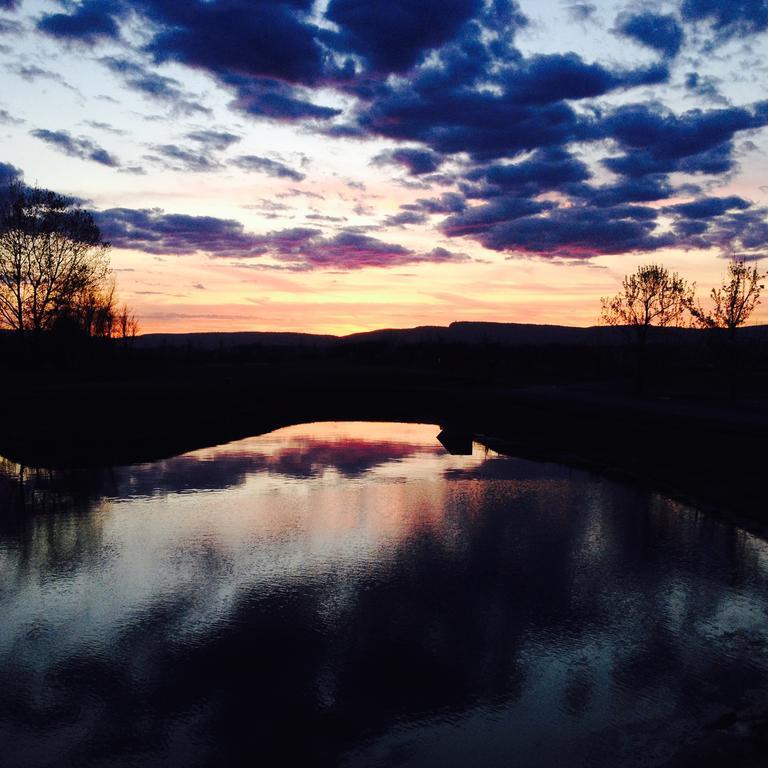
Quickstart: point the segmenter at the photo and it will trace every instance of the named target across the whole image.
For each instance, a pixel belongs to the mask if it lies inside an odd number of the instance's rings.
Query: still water
[[[678,747],[726,712],[755,703],[768,686],[768,547],[763,540],[652,493],[561,466],[502,457],[475,444],[472,456],[450,456],[436,439],[436,426],[407,424],[323,423],[296,427],[155,463],[78,473],[37,472],[4,462],[0,501],[0,762],[5,768],[47,766],[520,766],[662,766]]]

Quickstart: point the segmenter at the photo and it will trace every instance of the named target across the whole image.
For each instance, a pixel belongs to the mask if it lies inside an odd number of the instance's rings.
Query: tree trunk
[[[636,369],[635,382],[635,388],[637,396],[645,396],[647,387],[648,361],[648,352],[647,348],[648,326],[640,326],[638,334],[637,345]]]

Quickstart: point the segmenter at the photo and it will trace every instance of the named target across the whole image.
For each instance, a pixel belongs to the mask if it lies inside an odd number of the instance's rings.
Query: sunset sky
[[[336,333],[471,320],[591,325],[597,321],[600,297],[616,292],[622,276],[643,262],[660,262],[696,281],[702,299],[721,278],[730,254],[754,260],[768,250],[768,0],[690,0],[635,2],[549,0],[137,0],[0,0],[0,174],[78,197],[93,213],[109,241],[120,296],[135,308],[143,331],[282,330]],[[768,323],[768,303],[754,320]]]

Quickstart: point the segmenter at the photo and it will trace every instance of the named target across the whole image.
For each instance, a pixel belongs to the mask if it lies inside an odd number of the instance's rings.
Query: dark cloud
[[[376,155],[372,160],[372,164],[380,166],[385,165],[397,165],[407,169],[408,173],[416,176],[435,172],[441,165],[442,159],[439,155],[427,149],[403,147],[392,150],[387,150]]]
[[[335,46],[362,56],[371,69],[384,72],[400,72],[411,68],[430,50],[438,47],[455,36],[459,30],[482,6],[482,0],[421,0],[417,3],[407,0],[368,0],[362,3],[357,0],[331,0],[326,16],[341,28]]]
[[[85,120],[84,124],[96,129],[117,135],[125,135],[127,131],[117,128],[109,123],[92,120]]]
[[[87,137],[80,137],[72,136],[68,131],[51,131],[43,129],[37,129],[29,132],[35,137],[55,148],[66,155],[88,160],[110,167],[116,167],[120,165],[119,161],[106,150]]]
[[[724,104],[728,104],[728,100],[722,95],[718,88],[718,79],[711,76],[703,76],[697,72],[687,72],[685,78],[685,85],[686,89],[714,103]]]
[[[585,184],[577,185],[567,185],[565,191],[573,197],[599,207],[610,207],[628,203],[645,202],[663,201],[677,192],[665,174],[658,174],[632,178],[626,178],[616,183],[597,187]]]
[[[146,48],[157,62],[173,61],[207,71],[235,92],[234,108],[251,115],[281,120],[326,119],[339,114],[339,110],[314,104],[299,86],[313,85],[337,74],[328,55],[316,38],[317,29],[303,18],[312,6],[310,0],[224,0],[209,2],[199,0],[144,0],[140,4],[145,14],[162,28]]]
[[[393,267],[423,263],[454,263],[467,260],[466,256],[438,248],[426,253],[414,251],[403,246],[384,242],[368,235],[353,231],[342,231],[331,237],[323,237],[318,230],[297,228],[275,232],[263,237],[263,242],[273,257],[303,269],[329,268],[351,270],[369,267]]]
[[[104,235],[115,247],[138,250],[157,255],[185,255],[202,252],[224,256],[253,256],[263,254],[266,250],[256,237],[245,232],[242,224],[234,220],[205,216],[193,216],[181,214],[170,214],[158,209],[142,209],[114,208],[95,213],[96,220]]]
[[[612,137],[625,151],[624,155],[606,158],[602,164],[616,173],[632,177],[671,172],[722,174],[733,168],[733,137],[737,132],[761,127],[768,124],[768,102],[761,102],[750,108],[740,107],[707,111],[693,110],[678,116],[668,112],[659,105],[630,105],[619,108],[601,122],[600,129],[606,137]]]
[[[574,53],[525,54],[515,46],[516,33],[528,23],[513,0],[329,0],[324,23],[316,23],[317,4],[308,0],[89,0],[64,4],[65,13],[46,15],[39,23],[50,35],[91,43],[117,38],[128,19],[146,22],[147,41],[141,52],[158,64],[174,62],[203,71],[228,91],[233,109],[255,118],[306,123],[330,136],[361,139],[383,138],[398,145],[374,157],[373,164],[400,166],[399,183],[426,190],[438,183],[459,191],[409,202],[382,222],[389,227],[427,223],[432,215],[445,217],[439,226],[447,236],[472,238],[491,250],[580,260],[599,254],[651,251],[668,246],[734,249],[753,254],[765,231],[757,209],[741,198],[710,198],[682,184],[679,175],[723,176],[736,169],[736,136],[768,124],[768,103],[675,113],[657,102],[607,107],[602,97],[669,82],[669,68],[684,42],[684,30],[677,15],[636,8],[617,17],[615,31],[661,54],[653,64],[631,67],[585,59]],[[118,240],[155,253],[201,252],[234,257],[268,255],[285,269],[356,268],[456,259],[447,252],[421,253],[376,239],[370,231],[348,228],[328,236],[310,226],[253,236],[236,221],[117,209],[107,213]],[[719,40],[768,28],[768,0],[681,0],[683,22],[705,22]],[[168,143],[153,147],[155,161],[187,172],[224,168],[221,155],[240,139],[232,132],[201,129],[186,134],[183,145]],[[112,57],[101,61],[135,90],[189,112],[205,110],[175,81],[134,60]],[[265,155],[240,155],[231,161],[232,166],[301,182],[304,172]],[[686,91],[722,104],[714,79],[691,71],[685,77]],[[564,2],[566,12],[577,22],[592,20],[597,7],[591,2]],[[602,166],[614,175],[598,184],[585,160],[603,147]],[[327,88],[343,98],[344,117],[339,102],[319,103]],[[357,211],[368,214],[363,201],[356,198]],[[86,146],[69,137],[81,154]],[[318,211],[312,219],[326,222]]]
[[[513,192],[517,195],[535,196],[545,191],[559,188],[569,183],[581,182],[590,178],[590,173],[586,165],[560,147],[535,151],[529,159],[516,163],[497,163],[472,169],[464,176],[468,181],[480,183],[479,187],[466,187],[465,192],[468,196],[479,197],[488,197],[506,192]]]
[[[324,72],[326,56],[315,36],[316,29],[303,19],[301,12],[310,11],[311,0],[222,0],[210,2],[203,0],[145,0],[138,3],[146,15],[162,27],[148,46],[148,50],[158,62],[174,61],[219,74],[237,74],[256,78],[267,77],[294,83],[314,83]]]
[[[570,194],[569,202],[563,204],[507,194],[490,198],[485,202],[448,217],[440,225],[441,230],[449,237],[463,236],[470,237],[489,249],[554,259],[587,260],[599,255],[652,251],[667,247],[717,249],[724,253],[742,252],[756,259],[768,246],[768,210],[756,208],[748,201],[738,196],[698,198],[690,202],[655,208],[636,203],[666,199],[677,192],[665,176],[631,179],[612,185],[593,187],[586,184],[566,185],[562,188]],[[660,219],[662,212],[671,226]]]
[[[348,270],[366,267],[383,267],[417,263],[421,261],[456,261],[457,257],[447,252],[438,254],[419,254],[403,246],[384,242],[370,236],[353,231],[343,231],[330,237],[324,236],[320,230],[312,228],[290,228],[269,233],[259,238],[261,245],[271,256],[300,270],[320,268],[331,268]]]
[[[343,223],[347,221],[347,217],[326,215],[317,213],[312,213],[305,216],[307,220],[315,222],[324,222],[337,224],[338,223]]]
[[[532,56],[507,73],[505,82],[507,97],[520,104],[546,104],[564,100],[579,100],[603,95],[612,91],[665,82],[670,77],[666,65],[655,65],[634,70],[612,70],[595,63],[587,63],[574,53]]]
[[[229,132],[210,130],[198,130],[187,133],[187,138],[213,151],[223,151],[241,140],[240,136]]]
[[[143,166],[137,165],[132,165],[128,166],[124,166],[119,169],[119,172],[128,174],[137,175],[146,175],[147,171]]]
[[[34,82],[39,79],[51,80],[68,89],[74,91],[76,90],[64,79],[60,73],[40,67],[36,65],[17,65],[12,67],[10,71],[29,82]]]
[[[740,256],[746,260],[755,260],[768,257],[768,208],[759,208],[728,214],[715,220],[711,227],[710,242],[720,248],[726,256],[741,251]]]
[[[632,14],[622,14],[617,21],[617,31],[621,34],[666,56],[671,58],[677,55],[682,45],[683,39],[683,31],[678,21],[674,16],[645,11],[640,13]]]
[[[338,108],[315,103],[312,89],[319,85],[339,88],[366,101],[354,122],[333,129],[337,135],[381,135],[415,142],[439,153],[468,152],[496,156],[565,143],[578,135],[578,120],[567,102],[666,80],[669,74],[663,64],[627,71],[585,62],[574,54],[523,57],[512,45],[513,33],[527,22],[512,0],[430,0],[415,5],[409,0],[332,0],[325,15],[336,25],[335,31],[312,24],[310,0],[141,0],[128,4],[116,0],[90,1],[72,6],[67,19],[78,19],[86,15],[94,22],[83,34],[85,40],[92,40],[92,29],[109,30],[130,12],[145,17],[155,31],[145,49],[158,62],[174,61],[206,71],[234,93],[233,107],[251,116],[287,121],[328,120],[341,114]],[[158,97],[168,97],[179,84],[120,60],[106,62],[135,88]],[[388,82],[379,73],[408,70],[419,64],[414,80]],[[413,155],[407,166],[416,172],[427,159]],[[355,59],[364,61],[367,69],[356,71]],[[424,56],[432,50],[438,59]]]
[[[234,90],[235,96],[231,106],[247,115],[283,121],[310,120],[327,120],[342,114],[339,109],[315,104],[309,98],[306,89],[300,89],[277,80],[263,78],[253,79],[237,74],[228,74],[221,77],[222,81]]]
[[[468,152],[477,157],[496,157],[516,154],[542,146],[560,145],[574,139],[578,133],[578,118],[570,106],[563,103],[541,107],[522,106],[493,93],[482,93],[466,88],[420,92],[401,85],[359,112],[357,119],[359,132],[378,135],[397,140],[423,142],[439,153],[451,154]]]
[[[611,70],[598,64],[587,63],[575,54],[535,56],[525,59],[505,42],[487,39],[483,31],[471,25],[459,42],[449,45],[407,79],[367,86],[362,80],[354,91],[362,100],[353,123],[332,129],[331,133],[343,136],[377,135],[398,141],[418,143],[441,155],[467,153],[478,159],[512,156],[539,148],[562,146],[572,141],[591,138],[595,128],[573,110],[572,102],[638,86],[666,81],[669,72],[663,63],[634,70]]]
[[[283,199],[287,198],[306,197],[311,199],[324,200],[323,195],[307,190],[296,188],[289,188],[286,192],[276,193],[276,197]]]
[[[466,169],[459,184],[464,197],[456,200],[458,209],[442,221],[439,228],[449,237],[470,237],[489,249],[557,259],[589,259],[597,255],[652,251],[664,247],[739,249],[749,252],[766,245],[766,226],[749,202],[738,197],[706,198],[663,208],[664,215],[672,221],[671,229],[658,219],[659,210],[640,203],[664,201],[684,191],[673,186],[667,175],[673,172],[721,174],[732,169],[733,138],[738,132],[757,128],[768,123],[768,104],[759,103],[751,107],[706,111],[696,110],[677,116],[654,105],[630,105],[596,117],[597,130],[594,135],[613,139],[626,153],[603,160],[604,164],[622,177],[616,182],[597,186],[589,183],[591,175],[587,165],[560,146],[536,149],[524,161],[480,163]],[[385,222],[394,225],[420,221],[429,211],[430,200],[402,206],[401,213]],[[482,204],[466,207],[466,199],[482,199]],[[551,192],[559,193],[557,198],[541,197]]]
[[[442,214],[457,214],[467,209],[467,201],[463,194],[456,192],[445,192],[439,197],[422,197],[412,203],[405,203],[400,206],[400,212],[386,218],[383,224],[393,226],[403,226],[407,224],[419,224],[427,221],[429,217]]]
[[[325,66],[325,53],[315,36],[316,28],[303,20],[303,14],[310,10],[311,2],[302,0],[140,0],[128,3],[117,0],[86,0],[71,6],[68,13],[44,15],[38,24],[41,29],[51,35],[91,43],[101,38],[118,37],[119,22],[131,13],[142,15],[157,30],[145,48],[157,62],[174,61],[219,75],[239,74],[251,77],[272,77],[291,82],[311,83],[319,78]]]
[[[641,206],[619,206],[608,208],[581,206],[555,208],[541,206],[542,214],[523,215],[524,206],[520,206],[511,216],[506,212],[513,207],[506,199],[497,199],[477,209],[470,209],[461,217],[451,217],[445,223],[443,228],[447,235],[465,234],[470,235],[488,249],[553,258],[588,259],[601,254],[616,254],[637,251],[649,251],[674,244],[674,236],[655,234],[657,212],[653,209]]]
[[[243,155],[233,159],[232,164],[244,170],[264,173],[270,176],[278,178],[287,178],[297,182],[302,181],[306,175],[281,162],[270,159],[265,157],[253,155]]]
[[[419,210],[431,215],[436,214],[447,214],[458,213],[462,211],[466,208],[466,202],[463,195],[455,192],[447,192],[436,198],[423,198],[417,199],[415,203],[402,205],[403,209]]]
[[[690,22],[706,22],[710,23],[717,39],[722,40],[750,35],[765,31],[768,27],[768,0],[683,0],[681,9],[683,20]]]
[[[487,203],[471,207],[462,212],[450,216],[442,223],[441,228],[444,233],[451,237],[468,235],[472,236],[481,235],[481,240],[485,242],[485,234],[498,225],[545,211],[553,208],[554,204],[550,202],[541,202],[524,197],[510,196],[500,196],[492,199]]]
[[[86,0],[75,7],[73,13],[64,13],[46,14],[38,22],[38,29],[43,32],[52,36],[66,40],[92,43],[102,40],[117,39],[119,35],[119,27],[114,18],[108,13],[104,12],[104,4],[98,0]]]
[[[19,125],[24,123],[24,121],[20,119],[13,116],[8,110],[4,109],[0,109],[0,124],[11,125]]]
[[[463,194],[448,191],[437,198],[421,198],[412,203],[400,205],[400,213],[387,217],[384,221],[385,226],[401,226],[424,223],[428,220],[429,216],[444,214],[457,214],[463,212],[467,207],[465,198]]]
[[[711,219],[732,210],[743,210],[750,207],[750,203],[739,196],[731,196],[722,198],[712,197],[699,199],[688,203],[675,205],[665,208],[665,212],[676,214],[688,219]]]
[[[295,270],[326,268],[349,270],[367,267],[384,267],[423,263],[454,263],[468,258],[438,247],[427,253],[417,252],[400,245],[388,243],[353,230],[344,230],[328,238],[317,228],[291,228],[258,235],[245,232],[243,225],[237,221],[212,217],[169,214],[159,209],[140,209],[116,208],[95,213],[95,218],[105,237],[114,247],[139,250],[153,254],[186,255],[201,252],[216,257],[241,259],[268,255]]]
[[[593,20],[597,11],[597,7],[593,3],[583,2],[570,3],[566,8],[566,10],[571,19],[578,22],[584,22]]]
[[[685,216],[674,222],[673,229],[679,241],[687,247],[704,249],[717,248],[725,258],[736,255],[745,260],[757,260],[768,256],[768,208],[745,207],[745,202],[739,198],[712,198],[692,202],[686,210],[686,205],[674,207],[682,210],[672,211]]]
[[[152,72],[139,63],[122,58],[114,57],[103,57],[99,61],[115,74],[121,77],[127,86],[150,98],[167,104],[174,109],[185,114],[194,115],[195,113],[206,114],[211,113],[209,109],[195,101],[193,97],[185,91],[177,80]]]
[[[11,11],[17,9],[21,5],[21,0],[0,0],[0,9],[5,10]]]
[[[138,0],[129,4],[118,0],[92,0],[72,7],[70,13],[45,16],[38,24],[50,34],[89,43],[117,32],[119,23],[130,14],[140,14],[156,32],[143,49],[158,63],[176,62],[207,72],[234,91],[234,107],[248,114],[282,120],[327,119],[338,114],[338,110],[313,104],[300,86],[310,86],[352,74],[352,69],[337,70],[333,58],[318,40],[319,29],[305,19],[312,2],[303,0]],[[190,110],[201,107],[179,93],[179,83],[149,71],[134,62],[114,59],[104,62],[123,75],[129,85],[149,95],[171,101]]]
[[[0,35],[20,34],[23,30],[23,26],[18,22],[6,19],[0,19]],[[4,8],[1,4],[0,8]]]
[[[206,154],[208,148],[189,149],[173,144],[165,144],[161,145],[152,145],[151,149],[155,152],[156,156],[150,158],[173,170],[197,172],[207,172],[219,170],[224,167],[212,154]]]
[[[394,214],[385,218],[383,222],[384,226],[398,227],[402,227],[413,224],[424,224],[428,219],[427,213],[416,210],[401,210],[399,214]]]

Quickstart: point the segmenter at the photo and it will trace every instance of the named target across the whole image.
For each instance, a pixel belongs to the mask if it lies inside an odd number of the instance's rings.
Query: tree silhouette
[[[624,277],[621,291],[612,298],[602,298],[601,322],[613,326],[626,326],[634,332],[637,344],[637,389],[642,392],[645,388],[647,372],[647,342],[650,326],[662,327],[680,325],[693,303],[694,286],[689,284],[675,272],[671,273],[662,265],[649,264],[638,267],[635,273]]]
[[[721,286],[712,289],[710,293],[712,304],[712,310],[708,311],[702,308],[700,304],[692,304],[690,310],[698,325],[702,327],[727,333],[726,341],[715,339],[713,345],[719,364],[727,380],[730,396],[735,397],[737,392],[741,366],[737,344],[736,332],[739,327],[745,324],[760,302],[760,295],[764,287],[761,282],[766,275],[760,273],[756,265],[749,265],[742,259],[735,258],[729,263],[727,274]]]
[[[13,183],[0,198],[0,323],[21,333],[49,331],[61,317],[77,314],[86,297],[102,295],[110,274],[108,258],[109,244],[104,242],[91,214],[76,205],[72,200],[52,192]]]
[[[734,259],[728,264],[728,273],[722,285],[711,290],[710,295],[713,306],[711,313],[705,310],[698,304],[691,304],[691,312],[698,324],[705,328],[716,328],[727,329],[730,336],[734,336],[737,328],[745,323],[760,303],[760,294],[764,287],[761,281],[766,275],[760,273],[755,265],[749,266],[744,260]]]
[[[648,329],[651,325],[662,326],[679,325],[692,301],[693,286],[688,286],[687,282],[676,273],[671,273],[662,265],[645,265],[639,267],[635,273],[627,276],[623,279],[621,291],[614,297],[601,299],[602,306],[601,321],[609,325],[622,325],[631,327],[641,336],[647,335]]]

